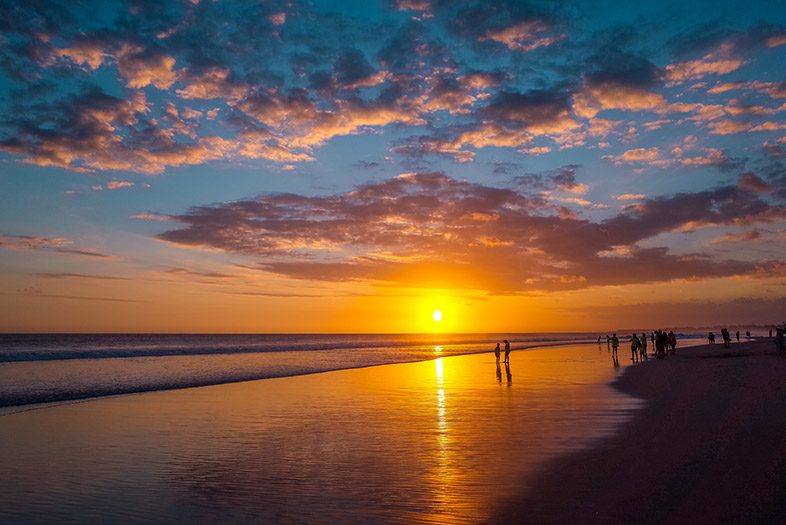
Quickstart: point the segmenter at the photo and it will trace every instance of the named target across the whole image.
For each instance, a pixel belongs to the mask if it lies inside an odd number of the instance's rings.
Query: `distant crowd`
[[[657,330],[649,334],[649,340],[655,352],[655,356],[659,359],[665,358],[667,354],[676,354],[677,338],[673,331]],[[635,362],[648,359],[648,336],[645,332],[640,335],[633,333],[628,340],[631,352],[631,360]],[[606,343],[616,365],[618,361],[618,352],[620,344],[620,340],[615,332],[610,336],[606,334]],[[602,343],[602,336],[598,336],[598,344]]]
[[[676,354],[677,338],[673,331],[657,330],[649,334],[649,340],[657,358],[662,359],[669,355]],[[630,344],[631,360],[635,362],[648,359],[648,337],[645,332],[640,335],[633,333],[627,340]],[[786,354],[786,322],[784,325],[776,328],[774,342],[778,351]],[[606,335],[606,343],[614,361],[618,365],[618,351],[621,341],[615,332],[611,336]],[[733,340],[731,332],[725,327],[719,332],[725,347],[729,347]],[[714,332],[710,331],[707,336],[709,344],[715,344],[716,337]],[[741,342],[741,333],[738,329],[734,335],[737,342]],[[746,331],[745,336],[749,341],[751,338],[751,331]],[[773,330],[769,329],[769,337],[773,339]],[[603,336],[599,336],[597,343],[601,344]]]

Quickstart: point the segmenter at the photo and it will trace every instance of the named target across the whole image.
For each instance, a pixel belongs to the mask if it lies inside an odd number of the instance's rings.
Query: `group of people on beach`
[[[732,338],[731,334],[728,329],[724,327],[720,331],[723,342],[725,347],[731,346]],[[708,344],[715,344],[715,336],[714,332],[708,332]],[[741,334],[739,330],[737,330],[735,335],[737,340],[735,341],[740,342],[741,338]],[[750,331],[746,331],[746,336],[749,340],[751,336]],[[770,329],[770,336],[772,336],[772,332]]]
[[[657,358],[661,359],[665,357],[667,353],[672,354],[676,353],[677,339],[673,331],[657,330],[650,334],[649,339],[656,353]],[[635,362],[648,359],[647,347],[648,345],[648,338],[646,332],[639,335],[633,333],[629,338],[631,353],[631,360]],[[618,365],[618,352],[620,341],[616,333],[611,336],[606,335],[607,347],[611,353],[613,361]],[[598,344],[600,345],[602,340],[602,336],[598,336]]]

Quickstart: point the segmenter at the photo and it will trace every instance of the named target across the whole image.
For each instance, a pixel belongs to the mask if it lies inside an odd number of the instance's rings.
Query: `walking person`
[[[500,344],[501,343],[497,342],[494,351],[495,358],[497,363],[499,363],[500,359]]]
[[[616,333],[614,333],[611,339],[612,350],[612,354],[614,359],[617,359],[618,355],[619,340],[617,337]]]
[[[506,338],[504,341],[503,339],[504,345],[504,363],[509,363],[509,355],[511,350],[510,347],[510,343]]]

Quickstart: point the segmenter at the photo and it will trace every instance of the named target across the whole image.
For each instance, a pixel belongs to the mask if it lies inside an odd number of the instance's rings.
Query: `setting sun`
[[[432,318],[434,322],[438,322],[437,323],[442,321],[443,315],[441,310],[434,310],[432,314]]]

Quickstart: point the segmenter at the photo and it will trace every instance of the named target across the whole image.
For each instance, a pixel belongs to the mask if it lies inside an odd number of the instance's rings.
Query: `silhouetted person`
[[[751,337],[751,335],[750,331],[746,331],[746,337],[749,338]]]
[[[641,343],[635,333],[631,337],[630,341],[631,345],[631,355],[632,353],[631,361],[636,362],[638,361],[639,348]]]
[[[647,352],[647,338],[646,333],[642,333],[640,341],[641,344],[640,349],[641,358],[645,360],[648,359]]]
[[[509,355],[511,350],[510,347],[510,343],[507,339],[503,340],[504,344],[504,362],[507,363],[509,362]]]
[[[674,331],[669,331],[667,339],[671,354],[675,354],[676,351],[677,341],[676,335],[672,332]]]
[[[614,333],[611,339],[612,350],[612,354],[615,360],[617,358],[618,354],[619,340],[617,337],[616,333]]]
[[[738,343],[740,340],[740,331],[738,330],[735,335],[736,335],[736,339]]]
[[[776,329],[776,334],[774,342],[775,342],[776,348],[778,352],[782,353],[786,352],[786,328],[780,328],[780,327]]]
[[[501,343],[497,342],[494,351],[495,358],[497,363],[499,363],[500,359],[500,344]]]
[[[728,347],[730,345],[731,341],[731,336],[728,330],[729,329],[723,328],[721,331],[722,336],[724,343],[724,347]]]
[[[601,343],[601,337],[599,334],[597,341],[598,345],[602,344]]]
[[[657,330],[656,333],[655,343],[656,347],[656,352],[658,359],[662,359],[665,357],[667,344],[667,337],[664,331],[660,330]]]
[[[510,370],[510,366],[509,362],[505,361],[505,367],[507,384],[510,386],[512,383],[512,375]]]
[[[715,336],[713,332],[709,332],[708,335],[708,343],[710,344],[714,344],[715,342]]]

